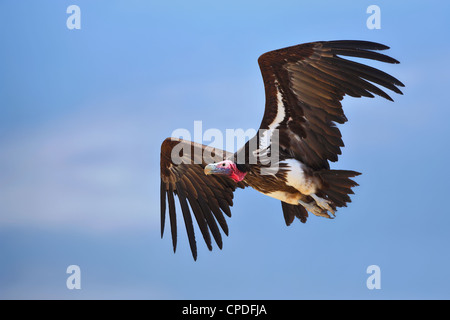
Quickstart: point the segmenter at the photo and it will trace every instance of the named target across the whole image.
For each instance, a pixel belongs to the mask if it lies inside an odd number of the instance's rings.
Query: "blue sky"
[[[403,1],[339,1],[249,1],[243,2],[179,1],[19,1],[0,1],[0,197],[0,299],[432,299],[448,299],[450,282],[448,183],[448,139],[450,135],[448,99],[450,45],[447,18],[450,6],[447,2]],[[250,190],[238,190],[229,224],[230,236],[225,238],[223,250],[208,251],[198,235],[199,261],[193,262],[182,226],[176,255],[172,251],[170,237],[159,238],[159,146],[177,128],[193,129],[194,121],[202,120],[204,129],[258,128],[264,111],[264,90],[256,58],[267,51],[314,40],[360,39],[380,42],[392,47],[387,53],[402,62],[396,66],[372,63],[405,82],[404,96],[394,96],[395,104],[381,99],[344,99],[344,109],[350,121],[341,127],[346,147],[334,167],[362,171],[351,206],[339,211],[335,220],[311,217],[305,225],[297,221],[286,228],[279,201]],[[66,268],[73,264],[80,265],[82,290],[66,289]],[[66,28],[67,6],[77,3],[81,10],[81,30],[70,30]],[[381,290],[366,289],[366,267],[375,264],[381,268]],[[368,30],[366,8],[373,3],[381,8],[381,30]]]

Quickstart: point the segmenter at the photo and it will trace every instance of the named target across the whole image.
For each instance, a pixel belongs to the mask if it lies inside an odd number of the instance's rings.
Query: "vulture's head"
[[[242,181],[244,178],[246,174],[247,173],[238,169],[243,169],[243,168],[236,164],[233,161],[229,160],[225,160],[217,163],[208,164],[204,169],[205,174],[207,175],[211,174],[222,175],[228,176],[236,182]]]

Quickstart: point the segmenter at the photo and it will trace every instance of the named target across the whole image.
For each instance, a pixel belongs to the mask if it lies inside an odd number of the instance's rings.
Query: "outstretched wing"
[[[341,134],[335,123],[343,123],[347,121],[342,108],[341,101],[345,95],[356,97],[374,97],[374,93],[391,101],[393,99],[375,84],[379,85],[401,95],[399,88],[404,86],[400,81],[384,72],[369,66],[339,57],[347,56],[370,59],[390,63],[399,63],[397,60],[375,51],[388,49],[386,45],[364,41],[329,41],[303,44],[265,53],[258,60],[265,86],[266,104],[264,116],[260,128],[270,130],[279,129],[279,146],[313,169],[329,168],[328,160],[336,161],[344,145]]]
[[[173,138],[168,138],[161,144],[161,158],[160,162],[161,168],[161,237],[163,237],[167,203],[168,205],[173,247],[175,253],[177,242],[177,228],[174,195],[178,196],[193,257],[197,259],[197,250],[193,223],[190,209],[192,209],[199,228],[209,249],[212,250],[210,232],[211,232],[219,248],[222,248],[222,238],[217,222],[227,236],[228,228],[223,212],[231,218],[230,208],[233,204],[233,193],[237,187],[245,188],[244,182],[237,183],[228,177],[215,175],[205,175],[204,168],[207,164],[221,161],[233,155],[225,151],[189,141]]]

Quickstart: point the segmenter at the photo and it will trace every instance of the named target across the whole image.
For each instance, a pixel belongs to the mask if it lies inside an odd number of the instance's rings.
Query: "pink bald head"
[[[242,172],[239,170],[234,162],[229,160],[225,160],[220,162],[207,165],[204,170],[205,174],[212,174],[225,175],[229,177],[235,181],[235,182],[239,182],[243,180],[245,178],[246,172]]]

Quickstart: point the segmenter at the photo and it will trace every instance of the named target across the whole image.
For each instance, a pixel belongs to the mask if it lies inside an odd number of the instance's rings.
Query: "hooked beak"
[[[229,169],[227,168],[222,168],[222,167],[215,164],[209,164],[204,168],[204,172],[206,175],[215,174],[220,174],[225,175],[229,174]]]

